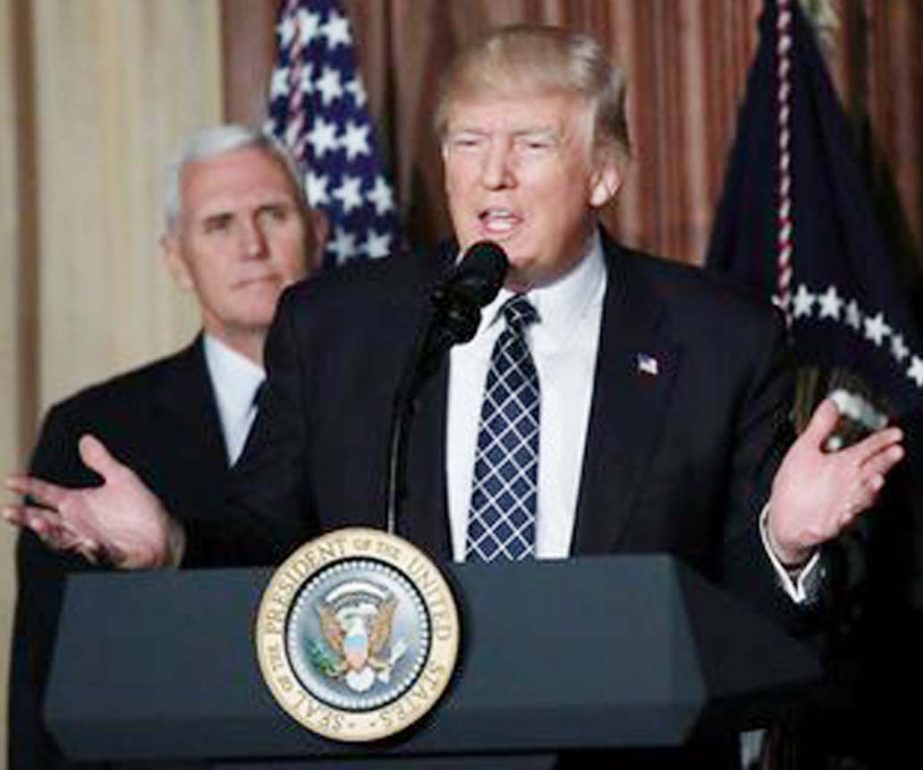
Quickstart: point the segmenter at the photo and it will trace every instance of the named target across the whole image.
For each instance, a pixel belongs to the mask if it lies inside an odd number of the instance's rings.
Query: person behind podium
[[[6,519],[34,530],[53,547],[74,549],[129,569],[185,564],[278,562],[304,539],[350,524],[383,527],[389,424],[395,391],[433,287],[451,264],[473,244],[488,238],[508,254],[511,267],[499,297],[486,307],[475,339],[454,349],[419,395],[407,463],[407,491],[396,532],[443,559],[554,558],[594,553],[670,552],[765,611],[790,621],[815,595],[825,569],[819,552],[875,500],[889,470],[902,456],[901,431],[889,427],[834,455],[820,449],[839,417],[834,403],[822,403],[806,431],[790,445],[790,382],[783,330],[773,310],[754,303],[726,282],[696,269],[639,254],[614,243],[600,225],[599,213],[619,192],[630,150],[624,110],[624,80],[592,38],[548,27],[511,27],[494,31],[463,51],[447,72],[436,116],[455,240],[427,258],[403,257],[346,267],[286,290],[267,340],[267,395],[232,483],[232,498],[220,530],[179,518],[95,441],[83,439],[83,457],[106,481],[91,493],[70,491],[35,478],[13,477],[10,487],[35,501],[6,508]]]
[[[161,241],[166,262],[182,288],[193,291],[201,311],[202,331],[187,348],[156,362],[87,389],[49,409],[33,457],[30,472],[66,486],[92,486],[97,478],[81,461],[77,447],[81,434],[92,433],[123,461],[132,464],[145,484],[171,508],[216,526],[220,517],[228,471],[239,455],[255,414],[254,396],[263,380],[263,343],[281,291],[317,265],[318,245],[326,223],[309,209],[294,165],[280,145],[265,135],[247,128],[226,125],[203,130],[190,138],[178,160],[168,168],[165,181],[165,232]],[[67,766],[40,722],[40,711],[65,575],[85,563],[83,559],[54,555],[26,530],[17,543],[18,587],[9,692],[9,768],[47,768]]]

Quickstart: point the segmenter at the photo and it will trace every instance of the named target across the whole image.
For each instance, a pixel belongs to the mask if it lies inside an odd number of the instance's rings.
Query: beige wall
[[[15,294],[18,276],[17,262],[18,252],[18,238],[15,213],[16,192],[15,157],[12,39],[12,3],[17,0],[0,0],[0,277],[0,384],[0,468],[11,468],[18,460],[18,416],[16,307]],[[12,553],[12,533],[4,527],[0,532],[0,638],[6,639],[9,635],[9,620],[13,597],[11,557]],[[6,671],[8,658],[6,645],[0,645],[0,671]],[[2,719],[2,733],[5,738],[6,712],[5,692],[0,708]]]
[[[188,339],[198,325],[194,305],[175,288],[160,261],[158,249],[160,169],[189,131],[221,120],[219,8],[216,0],[35,0],[23,6],[20,0],[0,0],[0,270],[0,471],[16,468],[28,451],[31,437],[18,437],[17,423],[30,424],[49,404],[90,383],[174,349]],[[35,239],[21,237],[23,197],[16,158],[16,146],[31,148],[36,170]],[[8,639],[13,594],[11,534],[4,529],[0,531],[0,632]],[[17,314],[16,299],[23,288],[22,264],[33,268],[37,281],[37,313]],[[17,90],[32,77],[34,126],[14,116]],[[33,43],[11,32],[25,7]],[[38,408],[16,387],[23,376]],[[13,64],[25,54],[27,76]],[[0,645],[0,666],[6,671],[6,645]]]
[[[40,314],[42,326],[39,385],[42,407],[106,373],[122,369],[173,348],[196,327],[192,304],[178,293],[160,262],[156,244],[159,222],[160,169],[189,130],[220,119],[220,72],[217,10],[214,3],[175,1],[41,0],[35,6],[39,181],[41,221]]]

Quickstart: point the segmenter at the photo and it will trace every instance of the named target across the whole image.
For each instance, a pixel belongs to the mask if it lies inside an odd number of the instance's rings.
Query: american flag
[[[305,184],[311,206],[327,212],[332,230],[324,253],[324,265],[336,265],[355,258],[381,258],[393,252],[399,247],[399,232],[394,194],[381,169],[372,124],[366,108],[366,94],[357,68],[355,50],[349,22],[336,0],[286,0],[280,8],[276,34],[278,56],[271,83],[268,129],[288,147],[305,174]]]

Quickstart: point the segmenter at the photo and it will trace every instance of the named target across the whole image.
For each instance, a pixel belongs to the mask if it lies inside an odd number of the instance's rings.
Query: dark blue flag
[[[707,259],[708,267],[730,273],[782,308],[789,323],[797,364],[843,374],[848,382],[856,382],[894,418],[905,417],[923,405],[923,346],[908,300],[898,280],[890,248],[874,211],[871,192],[863,175],[847,122],[811,28],[795,0],[767,0],[761,22],[761,38],[738,119],[738,131]]]
[[[269,130],[287,146],[304,171],[310,205],[328,213],[332,231],[325,250],[324,264],[338,264],[354,258],[381,258],[397,250],[400,244],[396,206],[392,188],[380,167],[373,126],[366,108],[366,95],[357,67],[350,24],[336,0],[287,0],[281,4],[276,32],[277,60],[271,82]]]
[[[837,709],[804,714],[784,727],[776,742],[786,756],[802,756],[800,767],[893,766],[878,754],[916,736],[916,732],[895,730],[891,711],[880,704],[917,696],[912,673],[920,671],[919,654],[923,623],[913,609],[923,605],[923,511],[914,509],[923,500],[920,412],[923,401],[923,345],[884,230],[878,220],[847,123],[813,33],[796,0],[766,0],[761,21],[761,39],[738,118],[737,135],[707,258],[707,267],[728,273],[780,307],[786,317],[798,373],[797,422],[803,424],[820,398],[836,390],[842,418],[837,434],[850,417],[871,429],[887,417],[905,427],[907,458],[890,476],[879,510],[865,517],[827,549],[835,606],[825,618],[827,688],[821,700],[837,704]],[[899,684],[907,690],[903,699],[893,693]],[[844,441],[862,436],[857,428]]]

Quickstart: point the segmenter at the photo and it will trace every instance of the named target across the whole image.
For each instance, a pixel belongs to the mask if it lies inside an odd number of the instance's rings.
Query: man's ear
[[[621,186],[623,180],[619,165],[613,157],[602,161],[590,177],[590,203],[593,208],[601,208],[614,198]]]
[[[185,291],[193,291],[195,287],[193,279],[187,263],[182,255],[177,235],[169,232],[160,236],[161,256],[179,286]]]
[[[312,231],[313,235],[313,258],[310,263],[310,268],[314,269],[320,266],[324,249],[330,234],[330,222],[329,218],[325,212],[319,209],[307,209],[307,225]],[[312,244],[309,240],[309,248]]]

